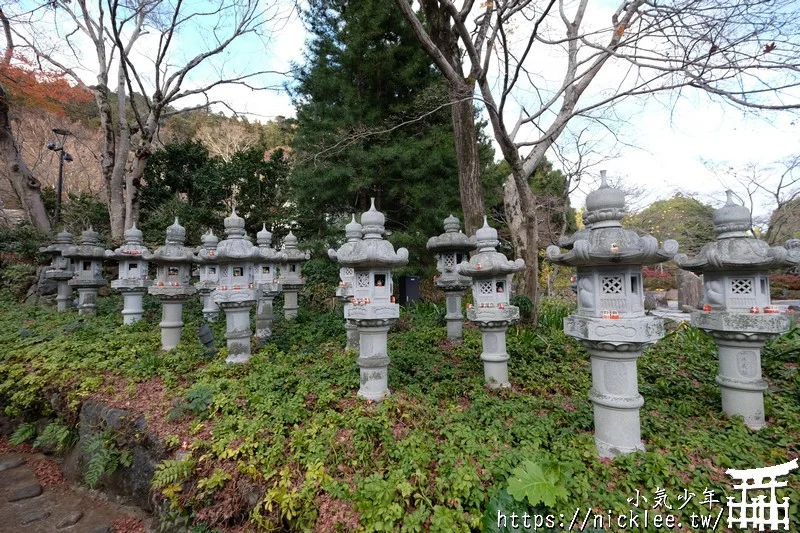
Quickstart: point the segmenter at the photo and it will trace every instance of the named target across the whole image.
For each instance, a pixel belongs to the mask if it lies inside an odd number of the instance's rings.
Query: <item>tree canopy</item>
[[[670,199],[657,201],[641,211],[625,219],[624,224],[639,231],[653,235],[661,242],[668,239],[673,239],[678,242],[681,252],[691,255],[697,254],[704,244],[715,240],[712,218],[714,208],[691,197],[677,194]]]

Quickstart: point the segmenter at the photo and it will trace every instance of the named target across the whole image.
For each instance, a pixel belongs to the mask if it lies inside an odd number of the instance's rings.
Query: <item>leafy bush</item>
[[[39,251],[41,247],[49,244],[50,238],[48,234],[39,231],[27,222],[24,222],[12,228],[0,228],[0,266],[10,263],[23,262],[31,264],[37,264],[45,258]]]
[[[560,297],[541,298],[540,304],[539,325],[543,328],[551,330],[561,330],[563,326],[563,321],[565,317],[575,311],[575,302],[569,299]]]
[[[29,287],[36,281],[36,274],[37,270],[36,266],[26,263],[14,263],[2,266],[0,270],[0,290],[5,290],[17,300],[22,300],[25,296]]]
[[[509,301],[511,305],[519,307],[520,315],[523,319],[530,319],[533,311],[533,303],[531,299],[526,295],[516,295],[511,297]]]

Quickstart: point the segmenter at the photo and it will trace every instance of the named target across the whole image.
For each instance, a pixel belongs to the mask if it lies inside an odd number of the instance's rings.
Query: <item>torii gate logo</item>
[[[728,512],[728,528],[753,529],[764,532],[766,527],[771,531],[789,529],[789,511],[790,499],[784,496],[779,503],[775,490],[787,486],[788,482],[775,480],[780,477],[785,476],[798,467],[798,459],[775,466],[743,470],[729,469],[725,473],[742,483],[734,485],[734,489],[742,491],[738,502],[734,497],[727,497]],[[767,490],[769,497],[767,501]]]

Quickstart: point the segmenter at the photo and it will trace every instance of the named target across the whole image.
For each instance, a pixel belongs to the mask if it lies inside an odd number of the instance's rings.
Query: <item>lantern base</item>
[[[298,300],[298,290],[287,289],[287,285],[284,285],[284,315],[285,319],[290,320],[297,316],[298,311],[299,307]]]
[[[482,339],[483,350],[480,357],[484,364],[484,374],[487,387],[493,389],[510,387],[507,362],[509,358],[506,348],[506,333],[508,324],[491,327],[480,327]]]
[[[447,338],[452,344],[457,344],[463,342],[463,323],[462,300],[463,291],[446,291],[446,304],[447,314],[444,316],[447,324]]]
[[[640,409],[645,402],[638,390],[637,360],[644,348],[637,344],[629,344],[591,343],[583,342],[591,356],[592,386],[588,397],[593,402],[596,450],[601,458],[613,458],[619,455],[646,450],[641,440]]]
[[[123,308],[122,312],[124,324],[133,324],[142,319],[144,311],[143,308],[143,301],[144,289],[140,291],[129,291],[123,292]]]
[[[272,334],[272,327],[274,318],[273,309],[273,303],[274,297],[272,296],[263,295],[258,301],[255,322],[256,326],[255,337],[262,338],[270,337]]]
[[[365,399],[379,402],[391,395],[389,390],[387,373],[390,360],[387,354],[387,342],[388,332],[395,319],[387,319],[385,320],[364,320],[356,322],[360,339],[360,354],[357,360],[360,370],[360,387],[357,396]]]
[[[162,350],[167,351],[173,349],[179,344],[184,324],[182,320],[183,304],[183,300],[169,299],[171,300],[162,300],[162,319],[159,325],[161,329],[161,334]]]
[[[74,306],[73,290],[66,280],[59,280],[57,287],[57,296],[56,298],[58,311],[66,311]]]
[[[95,316],[97,313],[97,307],[98,287],[82,287],[78,286],[78,304],[77,306],[79,315],[90,316]]]
[[[251,354],[251,340],[252,332],[250,322],[250,311],[255,301],[245,301],[243,302],[221,302],[220,307],[225,311],[226,325],[226,337],[228,352],[226,359],[226,363],[231,364],[240,364],[249,362]]]

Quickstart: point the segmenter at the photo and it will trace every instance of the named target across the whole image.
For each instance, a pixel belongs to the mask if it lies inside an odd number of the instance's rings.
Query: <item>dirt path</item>
[[[45,455],[33,453],[0,453],[0,532],[18,533],[51,533],[55,532],[74,533],[143,533],[149,530],[151,521],[149,515],[140,509],[111,502],[98,493],[69,487],[57,463]]]

